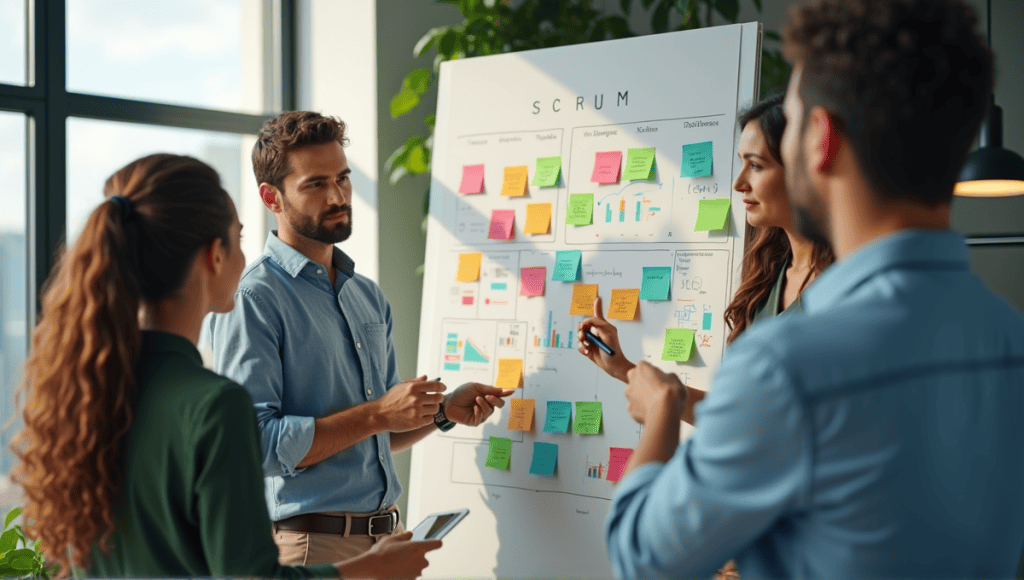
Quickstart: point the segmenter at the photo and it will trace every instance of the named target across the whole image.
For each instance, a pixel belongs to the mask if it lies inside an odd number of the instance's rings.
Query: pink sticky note
[[[529,267],[521,268],[521,287],[520,296],[544,296],[546,273],[546,267],[541,266],[539,267]]]
[[[515,215],[515,210],[510,209],[504,210],[497,210],[492,210],[488,239],[511,239],[513,236],[513,227]]]
[[[629,448],[610,447],[610,457],[607,476],[607,480],[613,482],[617,483],[621,478],[626,465],[634,450]]]
[[[463,296],[462,299],[462,304],[465,305],[472,305],[474,302],[474,297],[472,296]]]
[[[467,165],[463,166],[463,173],[459,191],[460,194],[477,194],[483,192],[484,178],[484,164],[478,164],[476,165]]]
[[[591,182],[601,183],[605,184],[610,183],[618,183],[619,177],[622,153],[621,151],[610,151],[606,152],[596,152],[595,164],[591,179]]]

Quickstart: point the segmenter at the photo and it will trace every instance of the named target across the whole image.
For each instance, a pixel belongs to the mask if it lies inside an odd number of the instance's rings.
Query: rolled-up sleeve
[[[249,392],[254,404],[263,452],[262,465],[266,476],[285,475],[292,476],[303,471],[295,467],[307,454],[313,442],[314,430],[314,417],[287,415],[282,413],[283,375],[281,352],[283,326],[271,309],[261,302],[257,295],[246,289],[240,289],[235,296],[235,306],[230,313],[212,315],[209,320],[215,371],[239,383]]]
[[[618,485],[606,525],[606,538],[611,562],[618,578],[706,577],[762,535],[785,513],[806,503],[810,477],[811,439],[808,421],[789,374],[778,365],[768,340],[737,342],[726,358],[706,399],[696,408],[696,433],[680,447],[667,463],[650,463],[634,471]]]

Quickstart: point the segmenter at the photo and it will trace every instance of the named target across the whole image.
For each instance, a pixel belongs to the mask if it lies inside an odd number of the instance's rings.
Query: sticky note
[[[522,196],[527,193],[528,169],[524,164],[523,166],[512,166],[504,168],[504,174],[503,183],[500,195],[505,197]]]
[[[484,180],[484,164],[478,164],[476,165],[467,165],[463,166],[463,172],[459,192],[461,194],[477,194],[483,192]]]
[[[575,284],[573,288],[572,300],[569,314],[573,316],[577,315],[590,316],[593,312],[593,304],[598,295],[598,284]]]
[[[694,342],[694,329],[667,328],[665,332],[665,337],[661,359],[664,361],[671,361],[684,362],[689,360]]]
[[[513,228],[515,216],[515,210],[510,209],[506,210],[494,209],[492,212],[488,236],[489,239],[511,239],[513,236]]]
[[[669,296],[671,280],[671,267],[667,266],[660,266],[656,267],[644,267],[640,293],[640,298],[646,300],[668,300]]]
[[[531,399],[511,399],[511,403],[507,428],[510,430],[521,431],[532,431],[535,405],[535,400]]]
[[[496,469],[509,470],[511,450],[511,442],[510,438],[490,436],[489,440],[488,449],[488,454],[484,466]]]
[[[626,465],[634,450],[629,448],[610,447],[610,456],[608,469],[607,480],[617,483],[621,478]]]
[[[456,278],[456,282],[473,282],[479,279],[480,268],[483,255],[479,252],[468,252],[466,253],[460,253]]]
[[[552,280],[573,282],[579,279],[581,267],[581,250],[560,250],[556,252],[556,256]]]
[[[536,161],[536,168],[532,185],[540,187],[550,187],[559,185],[560,178],[561,160],[561,156],[553,156],[551,157],[539,157]]]
[[[595,401],[576,401],[576,415],[572,428],[574,433],[588,435],[599,435],[602,416],[602,403]]]
[[[511,389],[520,388],[522,381],[523,359],[498,359],[498,371],[494,386],[503,389]]]
[[[629,148],[627,151],[627,159],[622,177],[623,180],[652,180],[655,176],[655,148],[651,147],[649,148]]]
[[[608,319],[629,320],[633,320],[637,309],[640,289],[612,289],[611,298],[607,315]]]
[[[548,401],[546,415],[545,423],[543,431],[550,433],[565,433],[568,429],[570,425],[572,413],[572,406],[570,402],[566,401]]]
[[[552,203],[532,203],[527,205],[526,210],[527,214],[524,229],[524,233],[529,234],[546,234],[550,232],[551,211]]]
[[[554,472],[557,464],[557,456],[558,448],[557,444],[542,442],[534,442],[533,456],[530,469],[531,474],[547,476],[554,476]]]
[[[610,151],[606,152],[597,152],[595,158],[595,165],[592,173],[591,182],[606,184],[618,182],[622,155],[622,151]]]
[[[725,227],[731,204],[729,198],[720,198],[716,199],[703,199],[699,200],[698,214],[694,230],[694,232],[720,230]]]
[[[573,225],[588,225],[593,223],[593,193],[575,193],[570,195],[566,215],[565,223]]]
[[[710,140],[706,142],[697,143],[682,146],[682,154],[681,177],[706,177],[712,175],[713,167],[713,144]]]
[[[529,267],[521,268],[520,273],[521,282],[520,287],[520,295],[529,297],[536,296],[544,296],[546,277],[546,267],[540,266],[538,267]]]

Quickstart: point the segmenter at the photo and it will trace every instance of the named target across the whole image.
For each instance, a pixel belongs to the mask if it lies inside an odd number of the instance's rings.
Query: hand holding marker
[[[592,342],[594,344],[607,354],[610,356],[615,356],[616,352],[612,349],[595,335],[594,335],[588,328],[584,330],[584,334],[588,341]]]

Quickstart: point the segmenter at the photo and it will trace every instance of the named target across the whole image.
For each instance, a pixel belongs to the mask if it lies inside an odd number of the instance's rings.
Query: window
[[[27,2],[23,0],[0,0],[0,83],[19,85],[27,85],[27,35],[28,21]]]

